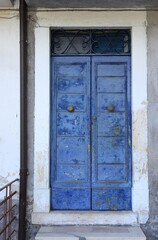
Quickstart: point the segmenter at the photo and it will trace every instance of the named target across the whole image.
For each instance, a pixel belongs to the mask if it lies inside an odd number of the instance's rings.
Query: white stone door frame
[[[148,176],[147,137],[147,48],[146,25],[146,12],[132,11],[88,11],[59,11],[37,12],[37,16],[38,26],[35,30],[35,122],[34,135],[35,133],[34,150],[34,202],[32,218],[32,222],[36,224],[82,224],[129,224],[134,225],[147,222],[149,207]],[[130,28],[132,36],[132,54],[131,58],[132,62],[131,74],[132,104],[132,164],[133,171],[132,176],[132,211],[120,211],[116,212],[104,211],[51,211],[50,206],[50,78],[51,80],[50,71],[51,67],[50,62],[50,28],[58,28],[76,29],[83,28]]]

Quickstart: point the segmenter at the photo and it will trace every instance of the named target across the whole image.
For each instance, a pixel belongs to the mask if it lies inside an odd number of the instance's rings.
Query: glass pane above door
[[[124,29],[96,30],[65,30],[61,29],[63,30],[52,30],[51,33],[51,54],[54,55],[70,55],[79,54],[83,55],[90,54],[101,54],[108,55],[112,54],[119,55],[130,55],[131,51],[131,45],[130,30],[128,29]]]

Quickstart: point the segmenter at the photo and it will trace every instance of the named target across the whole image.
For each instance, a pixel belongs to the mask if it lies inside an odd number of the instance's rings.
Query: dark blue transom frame
[[[98,29],[88,30],[65,30],[62,29],[58,30],[51,30],[51,54],[54,55],[82,55],[93,54],[95,55],[100,54],[107,55],[111,54],[116,55],[130,55],[131,53],[131,33],[129,29],[106,29],[102,30]]]

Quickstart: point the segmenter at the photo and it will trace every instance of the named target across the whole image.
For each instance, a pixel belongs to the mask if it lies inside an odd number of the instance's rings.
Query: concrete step
[[[46,227],[41,227],[35,238],[35,240],[146,240],[145,236],[140,228],[141,227],[125,226],[58,226],[48,227],[44,226]]]

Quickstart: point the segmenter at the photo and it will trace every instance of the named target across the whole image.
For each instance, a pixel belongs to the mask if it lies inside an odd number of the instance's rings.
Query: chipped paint
[[[134,181],[139,181],[145,178],[147,178],[146,177],[148,173],[148,167],[146,159],[147,157],[148,152],[147,151],[147,138],[146,134],[143,130],[147,125],[147,115],[146,106],[143,106],[145,107],[140,110],[139,110],[135,113],[133,113],[133,152],[134,158],[135,172],[134,176],[138,176],[135,178],[134,177]],[[135,159],[140,159],[136,161],[135,160]],[[135,174],[138,173],[137,175]]]
[[[87,210],[113,210],[127,210],[131,209],[131,150],[126,139],[131,138],[130,133],[126,130],[130,124],[130,103],[125,109],[126,101],[130,101],[130,56],[86,56],[82,57],[78,56],[55,56],[51,58],[52,66],[52,76],[51,81],[52,85],[51,98],[52,111],[51,114],[51,140],[50,144],[51,148],[51,155],[50,159],[51,165],[51,210],[65,209],[70,210],[78,209]],[[81,136],[88,148],[88,151],[79,151],[79,143]],[[102,195],[102,202],[98,198],[98,191],[94,190],[98,187],[107,193]],[[83,86],[80,90],[74,86],[74,78]],[[113,103],[115,110],[111,113],[106,106],[108,106]],[[66,89],[64,82],[65,78],[71,81]],[[90,124],[92,118],[95,122],[93,128],[90,129]],[[112,141],[117,142],[117,147],[113,148]],[[109,199],[107,205],[103,200],[105,197]],[[81,196],[78,196],[78,191],[81,187]],[[102,78],[106,79],[107,84],[105,89],[105,84]],[[74,108],[75,112],[69,111],[70,107]],[[95,197],[100,203],[95,205]],[[111,81],[113,81],[113,88],[111,88]],[[92,140],[92,148],[90,149],[90,143]],[[74,157],[77,157],[78,161],[74,161]],[[86,201],[84,194],[87,194]],[[91,112],[96,117],[92,117]],[[80,162],[80,158],[85,160]],[[124,153],[128,151],[128,155]],[[92,196],[89,195],[92,191]]]
[[[45,157],[47,153],[46,149],[45,151],[41,152],[43,151],[40,151],[36,152],[36,156],[38,160],[37,162],[36,169],[37,167],[36,175],[35,173],[36,180],[38,183],[39,185],[40,183],[41,188],[45,186],[48,186],[49,184],[49,180],[48,182],[46,175],[47,177],[48,172],[46,172],[50,170],[48,170],[49,166],[48,165],[46,169],[45,165],[45,161],[46,161]]]
[[[146,104],[145,102],[145,107],[141,109],[136,111],[137,112],[133,112],[133,148],[137,150],[137,152],[143,153],[141,152],[147,152],[147,140],[146,136],[143,135],[147,133],[142,133],[141,129],[145,129],[143,128],[147,126],[147,117]]]

